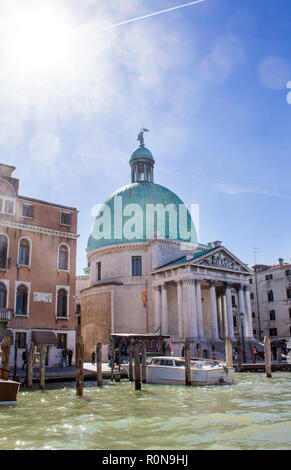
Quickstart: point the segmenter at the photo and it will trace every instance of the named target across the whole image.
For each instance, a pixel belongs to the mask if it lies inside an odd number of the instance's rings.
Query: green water
[[[291,404],[290,373],[277,372],[269,380],[262,374],[236,374],[236,383],[232,385],[199,387],[144,385],[142,391],[134,392],[134,384],[124,381],[118,384],[106,382],[102,389],[97,389],[94,382],[86,383],[83,398],[76,397],[73,384],[63,384],[56,388],[47,384],[47,391],[20,392],[17,405],[0,407],[0,449],[103,449],[107,450],[134,449],[172,449],[290,449],[291,437]]]

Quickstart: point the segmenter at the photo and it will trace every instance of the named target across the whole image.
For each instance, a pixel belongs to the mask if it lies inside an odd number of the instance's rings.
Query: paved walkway
[[[75,380],[75,366],[63,368],[64,367],[46,367],[45,371],[46,381],[54,381]],[[88,380],[93,379],[91,380],[96,380],[96,364],[94,365],[90,363],[84,363],[84,378]],[[102,363],[102,375],[104,379],[111,377],[111,369],[107,363]],[[25,379],[26,371],[19,368],[17,370],[17,377],[22,383]],[[39,366],[33,366],[33,376],[34,380],[38,381],[39,377]],[[10,377],[12,377],[14,372],[13,367],[10,367]],[[122,372],[122,376],[124,376],[124,372]]]

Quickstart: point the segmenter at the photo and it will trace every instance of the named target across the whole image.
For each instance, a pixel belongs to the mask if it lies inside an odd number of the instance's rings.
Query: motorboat
[[[151,357],[149,364],[148,362],[146,365],[146,382],[152,384],[164,384],[181,385],[185,384],[185,358],[181,357],[163,356]],[[191,385],[208,385],[229,384],[234,382],[234,369],[226,366],[226,363],[209,359],[191,358],[190,364],[191,372]],[[123,364],[122,367],[129,373],[129,364]]]
[[[17,398],[18,391],[20,386],[20,383],[12,380],[8,380],[0,379],[0,405],[5,404],[12,404],[16,402]]]

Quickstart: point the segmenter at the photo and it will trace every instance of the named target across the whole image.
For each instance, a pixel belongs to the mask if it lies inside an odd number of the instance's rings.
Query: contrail
[[[134,18],[118,23],[111,25],[106,26],[101,29],[109,29],[123,25],[129,23],[138,21],[154,16],[169,12],[178,9],[200,3],[206,1],[204,0],[196,0],[187,3],[166,9],[155,12],[142,16]]]

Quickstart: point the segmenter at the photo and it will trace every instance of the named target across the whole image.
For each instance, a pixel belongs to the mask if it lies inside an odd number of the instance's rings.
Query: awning
[[[32,331],[31,343],[32,342],[36,344],[55,345],[57,345],[57,338],[54,332],[50,331]]]
[[[0,344],[5,336],[9,336],[11,341],[11,344],[13,344],[13,332],[10,330],[4,329],[0,329]]]

